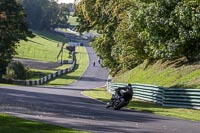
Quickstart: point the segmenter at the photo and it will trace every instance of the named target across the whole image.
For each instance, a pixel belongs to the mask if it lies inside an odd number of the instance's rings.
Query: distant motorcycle
[[[113,97],[111,98],[110,102],[107,103],[106,108],[110,108],[111,106],[114,110],[118,110],[123,107],[128,105],[128,104],[132,98],[133,96],[133,92],[131,84],[127,84],[129,85],[125,87],[120,87],[115,90],[115,94],[111,96]]]

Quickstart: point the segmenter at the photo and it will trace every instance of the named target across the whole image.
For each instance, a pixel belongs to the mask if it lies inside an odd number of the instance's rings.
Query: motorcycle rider
[[[115,90],[115,94],[112,95],[111,100],[109,103],[110,104],[107,104],[106,108],[113,106],[112,105],[117,99],[124,98],[125,102],[126,100],[128,105],[128,102],[132,99],[133,93],[132,85],[130,84],[126,85],[128,86],[123,87],[119,87]],[[125,104],[124,106],[126,106]]]
[[[120,98],[122,97],[126,98],[124,99],[127,100],[131,98],[132,98],[133,92],[132,85],[129,83],[127,86],[123,87],[119,87],[115,90],[117,94]]]

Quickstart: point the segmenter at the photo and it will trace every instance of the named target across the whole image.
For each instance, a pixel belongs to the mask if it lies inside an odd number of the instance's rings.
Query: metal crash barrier
[[[200,109],[200,90],[196,89],[187,89],[171,88],[167,88],[151,85],[143,84],[139,84],[133,83],[135,84],[131,84],[133,88],[133,93],[134,93],[133,97],[139,99],[155,103],[163,106],[172,107],[178,107],[196,109]],[[108,82],[107,86],[107,90],[111,93],[113,94],[116,88],[125,86],[128,84],[124,83],[114,83]]]

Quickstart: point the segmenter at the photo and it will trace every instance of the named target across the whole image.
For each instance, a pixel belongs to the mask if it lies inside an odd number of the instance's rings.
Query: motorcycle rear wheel
[[[117,104],[115,107],[114,105],[114,110],[118,110],[123,107],[127,105],[127,103],[124,98],[119,99],[122,100],[118,103],[120,104]]]

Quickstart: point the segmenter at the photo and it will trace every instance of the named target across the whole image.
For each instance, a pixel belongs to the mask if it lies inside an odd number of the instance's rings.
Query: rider
[[[106,108],[112,107],[116,101],[117,100],[121,99],[122,97],[125,101],[123,106],[122,104],[120,108],[127,105],[132,98],[133,94],[133,93],[132,85],[130,84],[126,85],[128,86],[123,87],[119,87],[115,90],[115,94],[112,95],[110,102],[107,103]],[[118,109],[117,107],[116,109]]]
[[[127,100],[127,101],[132,99],[133,93],[132,85],[130,84],[128,84],[126,88],[126,90],[124,94],[125,95],[124,99]]]
[[[113,95],[111,99],[112,100],[113,100],[118,97],[124,97],[126,101],[127,100],[128,100],[132,98],[133,94],[132,84],[131,86],[130,82],[127,86],[123,87],[118,87],[115,91],[117,95]]]

